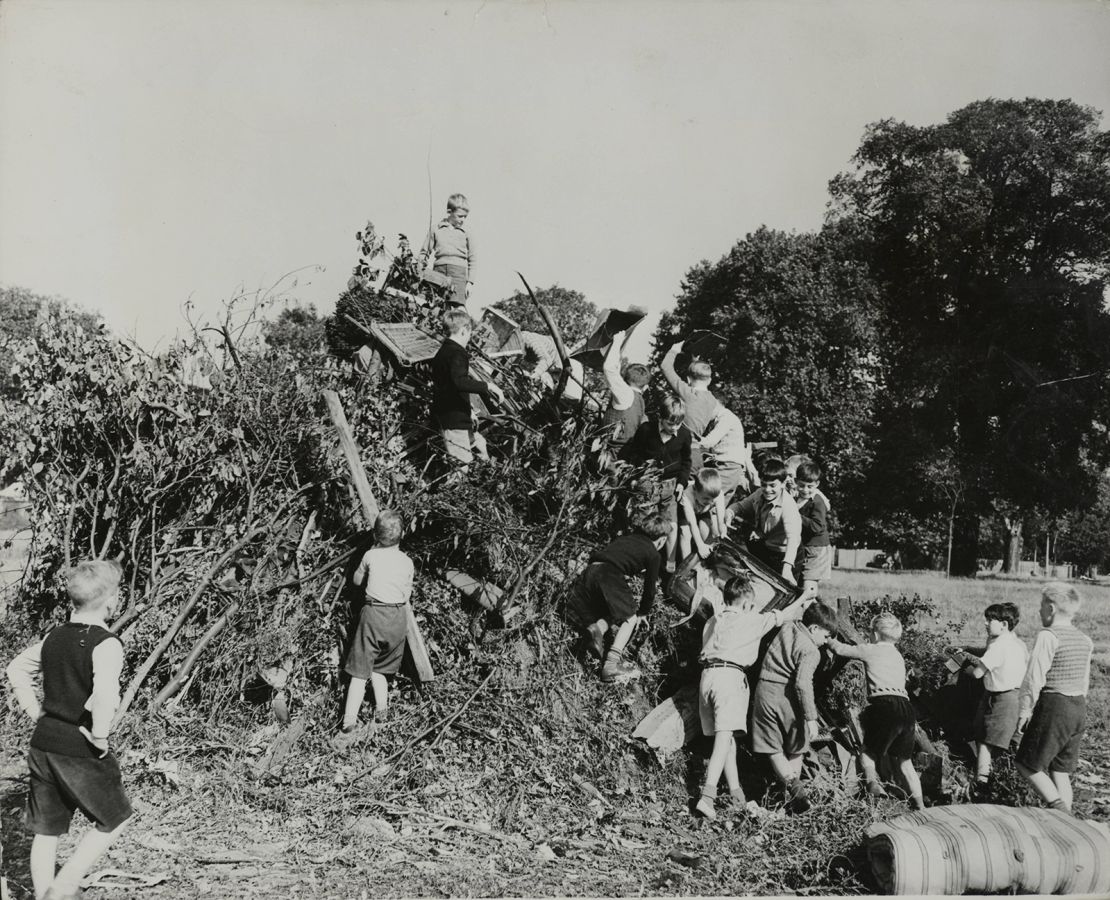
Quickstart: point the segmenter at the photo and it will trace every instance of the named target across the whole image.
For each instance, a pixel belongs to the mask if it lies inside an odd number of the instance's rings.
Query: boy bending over
[[[570,590],[567,602],[567,619],[584,631],[588,640],[587,649],[603,661],[601,679],[606,683],[636,678],[641,672],[625,657],[624,650],[637,624],[647,618],[653,605],[659,573],[660,552],[672,527],[659,514],[645,517],[635,533],[624,535],[592,553],[587,567],[576,579]],[[638,605],[633,597],[627,579],[636,575],[643,576],[643,594]],[[612,638],[607,653],[605,647],[607,638]]]
[[[801,620],[782,627],[765,654],[754,696],[752,731],[752,751],[767,756],[777,779],[784,786],[790,810],[798,813],[807,811],[811,805],[799,780],[803,756],[809,744],[818,734],[818,714],[814,694],[813,679],[820,660],[820,649],[838,629],[836,615],[821,602],[806,607]]]
[[[703,631],[703,643],[700,661],[703,669],[699,689],[699,711],[703,733],[715,739],[696,811],[707,818],[714,818],[718,784],[723,771],[733,803],[741,805],[746,801],[739,782],[734,733],[746,731],[749,693],[746,671],[757,659],[761,638],[772,629],[798,617],[804,608],[804,601],[797,600],[783,610],[761,613],[755,609],[755,592],[750,574],[746,572],[733,576],[724,588],[724,607],[705,624]]]
[[[871,796],[887,796],[877,773],[877,760],[886,753],[902,776],[909,791],[913,809],[925,809],[920,779],[913,766],[912,757],[915,741],[916,717],[907,693],[905,660],[895,645],[903,633],[902,623],[888,611],[874,617],[871,623],[871,643],[851,646],[836,639],[829,639],[829,648],[839,656],[861,660],[864,665],[868,689],[869,702],[860,718],[864,733],[864,749],[859,756]]]
[[[396,510],[381,510],[374,527],[376,545],[366,552],[352,578],[353,585],[364,587],[364,600],[356,633],[343,669],[350,677],[341,731],[343,735],[352,735],[357,726],[359,712],[365,696],[367,680],[372,684],[376,713],[380,718],[387,710],[387,676],[398,672],[402,661],[407,637],[407,607],[413,590],[414,568],[412,560],[398,547],[404,527],[402,517]]]
[[[1044,627],[1037,635],[1019,695],[1019,729],[1024,731],[1016,758],[1019,770],[1049,807],[1071,812],[1073,799],[1070,775],[1076,771],[1086,719],[1086,699],[1089,688],[1092,640],[1073,625],[1072,620],[1082,603],[1076,590],[1059,581],[1044,586],[1039,614]]]
[[[31,738],[28,760],[31,782],[25,821],[35,836],[31,844],[30,869],[36,898],[54,900],[80,896],[79,884],[90,868],[120,833],[132,810],[122,784],[120,767],[108,744],[109,730],[120,701],[119,682],[124,658],[121,640],[107,628],[107,621],[117,601],[122,571],[117,562],[97,560],[79,563],[67,573],[67,592],[74,611],[69,622],[54,628],[44,639],[21,652],[6,669],[15,697],[24,711],[37,723]],[[58,836],[67,832],[75,809],[79,809],[96,825],[79,842],[62,869],[55,873]],[[35,694],[34,678],[42,674],[43,701],[41,707]]]
[[[679,550],[681,558],[685,559],[695,547],[701,559],[707,559],[711,552],[708,540],[718,541],[724,534],[725,506],[721,478],[716,469],[702,468],[697,473],[692,483],[683,492],[679,505]]]

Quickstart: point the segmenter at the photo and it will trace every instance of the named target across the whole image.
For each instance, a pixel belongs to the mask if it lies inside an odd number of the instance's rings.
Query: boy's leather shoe
[[[610,651],[606,657],[601,673],[601,680],[606,683],[622,683],[640,677],[642,673],[639,668],[629,661],[620,653]]]

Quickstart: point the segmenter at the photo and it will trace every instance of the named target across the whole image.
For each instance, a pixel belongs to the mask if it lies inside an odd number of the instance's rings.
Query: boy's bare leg
[[[78,843],[70,857],[58,873],[53,883],[54,889],[63,895],[74,894],[79,887],[81,881],[96,861],[108,848],[125,827],[126,822],[110,832],[103,832],[93,829],[85,833]]]
[[[983,743],[976,743],[977,770],[977,779],[982,782],[986,782],[991,772],[992,764],[992,755],[990,745]]]
[[[786,784],[796,777],[797,775],[792,766],[790,761],[784,753],[780,752],[769,754],[768,759],[773,771],[775,775],[782,784]]]
[[[729,753],[733,748],[733,737],[731,731],[717,731],[714,736],[714,744],[707,767],[700,800],[697,805],[697,811],[708,818],[714,818],[716,814],[714,807],[718,784],[725,767]]]
[[[681,559],[685,560],[690,555],[692,547],[692,541],[691,532],[689,526],[683,525],[679,531],[678,546]]]
[[[30,872],[36,898],[41,898],[54,881],[55,872],[58,837],[36,834],[32,841],[29,862]]]
[[[359,714],[365,695],[367,681],[364,679],[351,677],[346,700],[342,726],[344,730],[349,730],[357,724]]]
[[[873,757],[865,751],[861,751],[859,755],[860,766],[863,770],[869,793],[875,796],[885,796],[886,793],[881,784],[878,776],[876,763]]]
[[[922,787],[919,776],[910,758],[903,758],[894,760],[903,777],[911,797],[911,803],[914,809],[924,809],[924,803]]]
[[[635,628],[636,623],[632,618],[622,623],[618,628],[610,649],[610,652],[622,653],[629,641]]]
[[[730,732],[730,744],[725,759],[723,772],[731,795],[735,797],[740,790],[740,787],[736,754],[735,737]]]
[[[1062,773],[1055,773],[1051,776],[1043,771],[1033,771],[1018,762],[1016,766],[1047,806],[1054,807],[1058,805],[1070,810],[1070,806],[1064,799],[1060,790],[1055,776],[1063,775],[1070,802],[1071,796],[1071,789],[1070,780]]]
[[[676,568],[675,554],[678,541],[678,530],[673,528],[668,532],[665,549],[665,571],[670,572],[674,572]]]
[[[473,452],[478,458],[485,461],[489,460],[488,446],[484,436],[475,431],[472,438]]]
[[[383,713],[388,708],[388,683],[385,675],[380,673],[375,672],[370,675],[370,680],[372,687],[376,712]]]
[[[1057,790],[1060,799],[1063,803],[1066,809],[1071,812],[1073,804],[1073,794],[1070,776],[1065,772],[1052,772],[1050,776]]]

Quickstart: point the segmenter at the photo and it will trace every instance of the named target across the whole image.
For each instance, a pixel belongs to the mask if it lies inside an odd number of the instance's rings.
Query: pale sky
[[[257,289],[299,269],[293,295],[329,314],[356,261],[354,234],[369,217],[390,242],[402,231],[418,243],[427,229],[429,149],[437,221],[449,192],[466,192],[479,257],[475,300],[490,303],[517,289],[517,269],[536,287],[558,283],[581,291],[599,306],[641,304],[656,313],[671,306],[685,272],[702,258],[717,259],[739,238],[763,224],[790,230],[813,230],[823,219],[829,179],[846,167],[867,123],[889,117],[929,125],[976,98],[1070,98],[1110,113],[1110,4],[1102,2],[939,2],[693,2],[638,0],[518,2],[335,2],[300,0],[4,0],[0,4],[0,282],[63,296],[102,313],[114,327],[151,346],[178,330],[184,300],[210,311],[239,288]]]

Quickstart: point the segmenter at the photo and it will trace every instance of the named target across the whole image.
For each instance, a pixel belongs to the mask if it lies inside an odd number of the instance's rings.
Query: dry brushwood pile
[[[224,897],[299,889],[312,896],[349,896],[355,878],[377,895],[863,892],[868,889],[860,857],[861,833],[885,808],[848,796],[829,758],[812,770],[819,805],[808,817],[785,818],[762,770],[748,759],[745,786],[767,811],[715,825],[693,820],[687,810],[705,763],[702,745],[662,759],[630,738],[638,721],[688,676],[696,626],[668,627],[681,613],[659,609],[638,651],[645,676],[637,685],[603,686],[574,654],[575,638],[557,616],[563,586],[592,548],[612,537],[635,494],[624,481],[600,473],[592,455],[597,425],[584,405],[561,409],[506,363],[478,360],[510,395],[512,412],[485,423],[493,459],[455,480],[431,446],[420,370],[387,358],[371,372],[354,363],[372,321],[431,323],[434,299],[414,313],[412,292],[377,289],[357,272],[327,326],[328,344],[308,351],[268,346],[255,335],[265,304],[231,303],[222,323],[165,352],[150,355],[57,309],[18,347],[3,411],[1,482],[21,481],[31,502],[32,552],[22,591],[9,608],[2,642],[5,659],[66,614],[59,573],[81,557],[121,557],[126,579],[116,625],[128,651],[116,738],[141,816],[114,860],[169,875],[143,896],[176,896],[174,883],[204,883]],[[367,544],[367,522],[323,394],[338,395],[375,502],[402,510],[409,525],[402,545],[418,564],[413,604],[437,678],[427,685],[401,677],[387,717],[364,741],[339,753],[330,744],[343,694],[339,674],[353,608],[350,574]],[[826,691],[836,709],[860,702],[860,674],[851,666]],[[3,765],[12,772],[27,734],[9,702]],[[933,793],[958,797],[958,767],[945,756]],[[3,803],[5,846],[18,843],[17,798]],[[492,588],[464,595],[446,580],[459,571]],[[227,872],[255,864],[255,882]],[[932,645],[917,654],[926,673]]]

